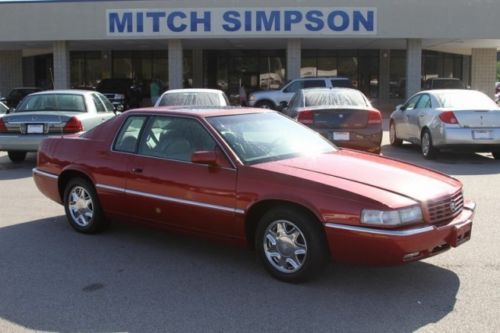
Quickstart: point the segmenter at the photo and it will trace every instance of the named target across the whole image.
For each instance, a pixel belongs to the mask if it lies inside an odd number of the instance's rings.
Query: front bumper
[[[375,265],[396,265],[419,260],[436,255],[453,247],[457,247],[470,239],[475,208],[475,204],[467,201],[461,214],[446,225],[427,225],[401,230],[389,230],[327,223],[325,228],[331,254],[334,261]]]
[[[33,152],[37,151],[40,144],[43,140],[49,137],[49,135],[17,134],[2,134],[0,137],[0,151],[20,151]]]

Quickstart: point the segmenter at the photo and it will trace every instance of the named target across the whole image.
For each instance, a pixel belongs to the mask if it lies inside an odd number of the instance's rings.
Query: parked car
[[[465,85],[460,79],[456,78],[430,78],[425,81],[422,88],[426,90],[443,89],[466,89]]]
[[[470,238],[475,204],[464,200],[461,183],[454,178],[406,163],[374,155],[348,150],[339,150],[330,142],[308,128],[279,113],[268,110],[245,108],[199,111],[173,111],[167,107],[128,111],[85,134],[45,139],[41,145],[33,175],[37,186],[44,195],[63,205],[70,225],[78,232],[94,233],[104,229],[110,221],[127,221],[158,226],[242,246],[255,248],[264,265],[272,275],[285,281],[301,281],[315,276],[329,257],[337,261],[376,264],[400,264],[427,258],[464,243]]]
[[[14,112],[0,118],[0,151],[7,151],[11,162],[22,162],[28,152],[37,150],[41,141],[49,136],[61,134],[76,133],[91,129],[114,116],[113,107],[105,96],[97,92],[72,90],[52,90],[32,94],[26,97]]]
[[[121,78],[122,79],[114,78],[100,80],[95,90],[107,97],[117,110],[127,110],[131,108],[135,108],[140,107],[143,96],[142,90],[139,86],[133,79]]]
[[[301,89],[314,88],[322,88],[343,87],[352,88],[353,86],[350,79],[343,77],[309,77],[305,78],[301,78],[293,80],[278,90],[272,90],[258,91],[251,93],[248,97],[248,106],[278,110],[280,109],[283,102],[288,104],[293,96]]]
[[[229,105],[229,100],[223,91],[214,89],[200,89],[191,88],[187,89],[174,89],[164,92],[157,101],[155,105],[156,107],[161,106],[206,106],[223,107]]]
[[[428,159],[435,158],[441,149],[467,150],[477,152],[492,152],[495,159],[500,159],[500,107],[489,97],[481,92],[472,90],[433,90],[421,92],[413,96],[404,104],[397,107],[390,117],[390,141],[393,146],[400,146],[404,140],[420,145],[422,155]]]
[[[380,111],[374,108],[364,94],[357,90],[349,88],[314,88],[299,90],[284,112],[298,121],[316,131],[339,146],[343,147],[363,150],[375,153],[380,153],[382,137],[382,119]]]
[[[2,117],[9,112],[9,107],[3,103],[1,101],[0,104],[0,117]]]
[[[32,93],[42,91],[42,89],[37,87],[17,87],[19,88],[15,88],[9,92],[9,94],[5,97],[0,98],[0,102],[4,102],[9,108],[16,108],[19,103],[23,100],[23,98]]]

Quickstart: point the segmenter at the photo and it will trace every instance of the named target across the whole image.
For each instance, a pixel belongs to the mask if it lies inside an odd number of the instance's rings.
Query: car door
[[[418,101],[413,110],[407,111],[408,125],[408,134],[411,141],[419,142],[421,133],[421,128],[424,126],[431,107],[431,99],[429,94],[422,94]]]
[[[401,122],[396,124],[396,131],[399,138],[407,140],[410,140],[411,136],[409,121],[411,115],[420,97],[420,93],[410,98],[405,105],[402,106],[400,110],[401,110],[402,114]]]
[[[170,116],[152,116],[144,129],[137,153],[128,166],[130,173],[126,183],[127,201],[124,206],[134,218],[145,222],[166,225],[179,229],[239,238],[244,234],[242,224],[234,223],[238,214],[236,207],[236,191],[237,171],[224,154],[210,133],[198,119],[188,117]],[[216,151],[221,158],[221,165],[215,166],[192,163],[191,158],[194,151]]]

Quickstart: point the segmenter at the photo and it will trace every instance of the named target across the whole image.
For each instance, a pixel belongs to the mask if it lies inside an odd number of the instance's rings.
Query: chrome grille
[[[433,224],[437,224],[450,221],[461,213],[463,209],[464,203],[463,194],[461,190],[452,195],[429,202],[427,206],[427,211],[430,223]]]

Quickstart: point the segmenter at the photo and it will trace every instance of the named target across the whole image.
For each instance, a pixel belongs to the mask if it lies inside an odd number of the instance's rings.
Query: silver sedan
[[[404,140],[420,145],[422,155],[427,159],[435,158],[439,151],[443,149],[449,149],[478,152],[491,152],[495,159],[500,159],[500,107],[490,98],[481,92],[473,90],[434,90],[430,91],[423,91],[411,97],[405,104],[397,106],[396,110],[390,116],[390,143],[394,146],[400,146]]]
[[[39,145],[43,139],[49,136],[82,132],[91,129],[114,116],[114,110],[112,105],[106,97],[98,92],[73,90],[55,90],[36,93],[26,96],[16,110],[0,118],[0,151],[7,151],[11,162],[22,162],[25,158],[27,152],[37,151]]]

